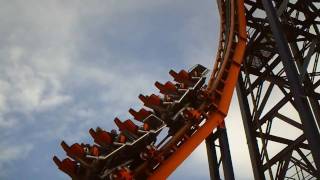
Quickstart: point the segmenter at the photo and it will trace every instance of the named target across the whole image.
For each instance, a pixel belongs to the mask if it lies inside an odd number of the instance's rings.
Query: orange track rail
[[[158,149],[156,149],[155,154],[149,161],[142,157],[138,160],[145,160],[131,171],[124,169],[120,170],[123,174],[109,179],[124,179],[131,180],[135,178],[144,177],[148,176],[148,179],[154,180],[166,179],[194,150],[215,128],[222,125],[228,112],[232,96],[239,74],[246,46],[246,22],[244,4],[244,0],[217,0],[219,8],[221,22],[220,27],[220,35],[219,46],[215,63],[207,88],[203,89],[206,97],[201,106],[197,106],[196,115],[205,120],[203,125],[199,125],[199,122],[186,121],[185,125],[171,136],[171,139]],[[112,145],[112,133],[97,129],[95,132],[92,128],[89,132],[95,140],[96,145],[85,147],[77,143],[69,147],[66,143],[62,142],[62,146],[66,151],[68,156],[74,160],[67,158],[61,161],[55,156],[53,159],[60,169],[65,172],[74,179],[92,179],[91,175],[99,175],[95,168],[101,169],[104,162],[109,156],[115,156],[116,152],[119,152],[124,149],[121,147],[127,147],[126,140],[115,142],[122,146],[116,150],[111,150],[109,154],[105,156],[100,156],[99,147],[104,146],[106,147],[108,143]],[[121,131],[121,129],[126,129],[135,134],[139,127],[129,120],[122,122],[117,119],[115,121]],[[144,102],[145,106],[151,107],[145,104],[151,101],[156,104],[161,102],[160,98],[154,94],[149,97],[142,96],[138,97]],[[170,83],[163,85],[156,83],[157,88],[159,85],[161,93],[162,86],[166,86],[167,90],[175,89],[174,85]],[[175,80],[189,74],[185,71],[181,71]],[[153,114],[145,109],[142,114],[148,115]],[[155,135],[163,128],[156,128],[157,131],[151,133]],[[199,111],[205,113],[199,116]],[[125,135],[118,135],[123,139]],[[150,145],[149,149],[153,150]],[[131,161],[125,162],[130,164]],[[100,176],[98,179],[104,178]],[[139,154],[139,147],[137,151]],[[132,113],[138,113],[133,111]],[[79,162],[81,166],[78,166]]]
[[[244,4],[244,0],[237,0],[239,1],[232,0],[228,1],[218,0],[219,9],[221,22],[220,33],[219,47],[213,73],[212,74],[209,83],[208,90],[213,94],[218,93],[222,97],[216,102],[212,102],[217,106],[217,110],[210,113],[206,122],[167,159],[161,163],[148,179],[153,180],[165,179],[185,160],[206,137],[223,122],[228,112],[232,96],[239,74],[246,46],[246,40],[247,36],[246,31],[246,22]],[[226,5],[230,6],[230,20],[226,19]],[[230,21],[230,25],[228,35],[226,31],[227,26],[226,21]]]

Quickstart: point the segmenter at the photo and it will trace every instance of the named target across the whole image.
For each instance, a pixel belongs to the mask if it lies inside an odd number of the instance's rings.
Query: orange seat
[[[61,161],[55,156],[54,155],[53,160],[60,170],[61,170],[67,174],[72,178],[76,177],[76,173],[77,167],[76,162],[71,160],[72,159],[67,158],[62,161]]]
[[[177,94],[178,92],[177,88],[176,87],[172,82],[169,81],[164,84],[164,85],[158,82],[155,82],[155,86],[160,90],[160,93],[165,94]]]
[[[89,131],[90,134],[93,138],[95,143],[96,143],[104,147],[108,146],[108,145],[112,144],[113,140],[113,139],[110,133],[106,131],[102,130],[99,130],[95,131],[91,128]]]
[[[144,103],[144,105],[150,108],[159,107],[162,105],[162,101],[159,96],[153,94],[149,96],[139,95],[139,99]]]
[[[85,157],[85,152],[83,147],[77,143],[73,144],[70,148],[63,140],[61,143],[62,148],[66,151],[67,155],[72,158],[81,158]]]
[[[137,120],[141,122],[142,121],[150,115],[152,114],[151,112],[146,110],[143,108],[138,112],[134,111],[136,110],[131,109],[130,108],[129,113]]]
[[[184,83],[188,84],[191,83],[192,78],[191,77],[188,72],[187,72],[184,70],[182,70],[178,73],[173,70],[170,70],[169,74],[174,78],[174,80],[180,83]]]
[[[122,131],[126,129],[126,127],[120,119],[116,117],[114,120],[115,123],[118,127],[120,132],[121,131]]]
[[[124,122],[121,122],[118,118],[114,118],[116,119],[114,120],[120,131],[122,131],[126,130],[134,134],[136,134],[138,129],[138,126],[136,125],[129,119]]]
[[[124,124],[126,126],[127,130],[135,134],[137,133],[138,127],[138,126],[133,123],[130,119],[129,119],[125,121]]]

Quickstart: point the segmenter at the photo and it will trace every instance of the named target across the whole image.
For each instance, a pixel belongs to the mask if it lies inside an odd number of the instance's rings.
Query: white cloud
[[[7,82],[0,80],[0,112],[4,112],[6,109],[6,96],[4,95],[4,91],[6,91],[8,86]]]
[[[2,161],[6,161],[18,159],[22,157],[22,158],[26,156],[33,148],[32,144],[23,144],[15,146],[10,146],[2,145],[0,149],[0,162]]]
[[[48,139],[65,137],[74,140],[87,136],[87,131],[82,131],[78,133],[73,133],[80,128],[88,128],[96,119],[89,120],[98,116],[103,112],[91,108],[89,102],[82,102],[83,107],[77,104],[71,104],[74,99],[76,88],[84,88],[89,82],[95,82],[100,88],[107,89],[104,93],[100,92],[94,97],[98,100],[102,99],[103,103],[118,102],[122,106],[126,103],[132,103],[137,96],[140,88],[151,81],[148,75],[138,77],[138,81],[132,76],[135,71],[134,62],[126,64],[127,68],[133,68],[126,73],[133,78],[128,79],[123,73],[120,66],[116,68],[108,68],[96,66],[89,68],[90,59],[74,59],[79,52],[79,39],[82,39],[82,19],[91,18],[93,23],[95,18],[100,17],[100,22],[107,22],[116,16],[112,15],[120,8],[123,13],[134,12],[142,6],[134,3],[120,4],[116,2],[105,3],[101,5],[99,1],[88,3],[76,1],[71,3],[58,1],[37,1],[33,0],[26,3],[19,1],[6,1],[0,8],[0,33],[1,37],[0,54],[0,130],[10,138],[2,138],[3,143],[14,140],[16,131],[20,131],[31,125],[35,127],[40,126],[45,119],[39,119],[35,117],[36,114],[43,113],[69,104],[68,111],[63,119],[55,119],[50,128],[43,128],[26,136],[31,143],[35,143],[34,139]],[[9,159],[24,157],[19,153],[22,148],[14,143],[8,145],[1,152],[6,155],[11,149],[15,156],[5,156]],[[67,124],[77,121],[81,121],[74,131],[67,131]],[[115,108],[120,111],[121,107],[104,107],[110,112],[114,112]],[[125,81],[129,82],[136,81],[140,86],[136,88]],[[110,59],[106,59],[107,64],[117,64]],[[24,153],[28,153],[33,149],[26,147]],[[95,45],[83,44],[88,48]],[[6,161],[4,158],[0,158],[0,162]],[[62,137],[56,137],[58,132]],[[77,103],[81,97],[77,97]],[[25,132],[18,132],[19,135]],[[151,3],[156,5],[161,3]],[[133,97],[131,93],[136,93]],[[10,128],[14,129],[11,133]]]
[[[157,9],[176,6],[176,10],[181,10],[179,3],[185,4],[185,1],[176,2],[168,1],[150,1],[144,0],[134,1],[92,1],[88,2],[80,1],[40,1],[32,0],[27,3],[20,1],[8,1],[0,6],[0,42],[0,74],[0,130],[6,131],[8,135],[16,135],[7,131],[11,128],[17,134],[15,126],[21,128],[18,134],[22,134],[25,126],[33,126],[38,130],[25,135],[29,142],[35,144],[37,140],[46,141],[63,138],[70,142],[75,142],[88,136],[87,129],[96,124],[109,125],[112,119],[105,120],[115,115],[128,116],[126,109],[138,102],[137,95],[141,93],[157,92],[153,86],[155,80],[163,81],[169,77],[163,69],[168,69],[172,67],[161,67],[161,61],[156,65],[145,63],[156,61],[157,55],[163,53],[160,48],[153,59],[138,59],[124,52],[116,54],[107,48],[97,47],[101,45],[113,47],[113,43],[118,40],[109,40],[105,35],[136,41],[144,41],[143,37],[148,33],[148,29],[142,29],[149,23],[147,19],[145,24],[129,24],[132,19],[138,21],[140,11],[148,11],[148,15]],[[202,27],[210,29],[201,25],[201,21],[208,18],[205,14],[200,13],[195,17],[184,27],[185,31],[172,33],[185,35],[180,37],[196,38],[203,34],[199,40],[191,41],[186,45],[182,43],[185,52],[183,61],[169,62],[172,66],[182,66],[202,62],[211,61],[214,56],[214,49],[206,48],[216,43],[212,37],[208,38],[209,33],[204,33]],[[3,149],[4,145],[0,144],[0,151],[7,155],[10,149],[13,153],[7,156],[8,160],[0,157],[0,162],[22,158],[32,151],[32,144],[19,146],[14,142]],[[191,159],[198,165],[204,166],[207,162],[203,153],[204,149],[202,145]],[[181,41],[178,36],[171,39],[170,43]],[[148,47],[148,43],[141,47],[141,53],[145,54],[144,49]],[[7,116],[17,114],[23,114],[21,118]],[[157,44],[157,34],[152,34],[155,44]],[[49,112],[59,108],[63,109],[49,115]],[[132,32],[130,25],[141,31]],[[4,141],[13,141],[13,138],[2,139]],[[51,116],[51,120],[41,118]],[[83,56],[88,51],[90,56]],[[40,114],[45,114],[45,116],[36,117]],[[133,18],[128,20],[126,17]],[[98,44],[102,42],[106,44]]]
[[[0,166],[1,170],[0,173],[0,177],[5,177],[7,176],[10,169],[8,169],[8,165],[12,165],[15,161],[16,160],[23,160],[32,150],[34,145],[25,143],[25,144],[14,145],[2,144],[0,146]]]
[[[17,119],[11,118],[4,118],[2,113],[0,113],[0,129],[4,128],[9,129],[7,128],[11,128],[17,125],[18,121]]]
[[[50,109],[50,108],[58,106],[68,102],[71,101],[71,97],[69,96],[64,95],[62,96],[56,95],[54,96],[49,96],[40,101],[40,106],[39,104],[40,108],[39,106],[40,111],[47,110],[45,109]]]
[[[69,95],[62,92],[62,87],[63,79],[70,70],[72,48],[72,44],[71,40],[73,39],[71,29],[74,25],[75,19],[74,12],[70,9],[65,8],[62,4],[56,1],[32,1],[23,4],[22,1],[8,1],[2,4],[0,8],[1,29],[0,32],[2,39],[0,54],[1,63],[0,72],[0,111],[3,120],[5,114],[15,112],[30,113],[33,111],[40,111],[59,106],[70,99]],[[6,118],[7,125],[15,123],[9,123]]]

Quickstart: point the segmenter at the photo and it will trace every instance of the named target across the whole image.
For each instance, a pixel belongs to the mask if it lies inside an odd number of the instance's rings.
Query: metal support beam
[[[234,180],[234,174],[231,157],[229,146],[228,138],[227,135],[227,131],[225,127],[221,128],[219,128],[220,133],[219,142],[221,155],[223,167],[223,169],[225,180]]]
[[[300,79],[304,82],[305,88],[307,91],[308,89],[307,96],[309,96],[309,101],[311,106],[316,120],[318,124],[319,130],[320,128],[320,106],[318,101],[314,96],[313,92],[315,91],[316,84],[313,84],[310,78],[308,77],[307,72],[307,65],[305,64],[309,64],[311,57],[315,47],[315,45],[317,41],[315,40],[313,40],[310,46],[310,48],[306,57],[307,58],[303,58],[299,52],[299,50],[298,46],[295,42],[291,43],[290,44],[290,48],[292,52],[294,57],[297,61],[298,65],[300,68],[300,74],[305,75],[301,78]]]
[[[219,165],[218,159],[217,157],[217,153],[215,147],[215,141],[216,139],[213,133],[207,137],[205,143],[206,141],[206,145],[208,160],[209,167],[210,179],[213,180],[220,180]]]
[[[284,160],[284,163],[279,173],[278,178],[279,180],[283,180],[284,179],[287,172],[288,167],[290,162],[290,157],[291,159],[292,152],[290,152],[290,154],[289,152]]]
[[[224,179],[227,180],[234,180],[234,174],[231,157],[228,139],[227,135],[227,131],[225,127],[221,127],[217,129],[217,131],[206,138],[206,143],[208,159],[209,167],[210,174],[211,180],[220,180],[220,174],[219,170],[221,162],[222,162],[222,167],[224,175]],[[220,148],[220,160],[219,160],[217,152],[216,148]],[[216,146],[215,142],[219,140],[219,146]]]
[[[310,146],[313,158],[319,172],[320,166],[320,152],[319,148],[320,140],[320,135],[314,118],[309,104],[305,93],[303,89],[301,80],[300,80],[298,72],[289,49],[287,40],[284,34],[275,9],[271,1],[269,0],[262,0],[262,3],[267,15],[268,19],[278,50],[280,56],[282,60],[284,67],[290,86],[294,98],[294,102],[299,114],[300,118],[302,122],[305,135]]]
[[[240,107],[241,111],[242,118],[246,136],[252,167],[255,180],[265,180],[265,177],[262,168],[262,163],[260,159],[259,147],[258,146],[255,136],[255,131],[252,124],[248,100],[247,99],[245,94],[246,90],[244,86],[244,83],[241,75],[240,75],[238,80],[237,87],[236,89]]]

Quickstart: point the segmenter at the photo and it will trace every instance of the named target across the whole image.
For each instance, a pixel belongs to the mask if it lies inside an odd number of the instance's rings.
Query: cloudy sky
[[[200,63],[212,69],[215,55],[219,28],[219,20],[215,0],[203,0],[199,1],[189,0],[135,0],[92,0],[88,1],[72,0],[68,1],[60,0],[0,0],[0,179],[18,180],[23,179],[69,179],[66,175],[58,171],[52,160],[52,155],[65,156],[59,145],[63,138],[70,144],[76,142],[92,142],[88,133],[89,128],[99,126],[109,130],[113,128],[113,118],[117,116],[123,119],[130,116],[127,110],[131,107],[137,108],[142,106],[137,97],[139,93],[147,93],[158,92],[152,85],[157,80],[163,83],[169,79],[168,70],[187,69],[195,64]],[[227,121],[236,179],[252,179],[251,168],[237,102],[234,98]],[[209,179],[205,147],[203,143],[172,175],[169,179]]]

